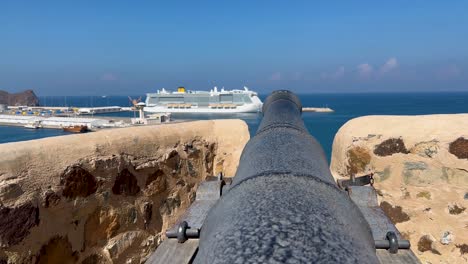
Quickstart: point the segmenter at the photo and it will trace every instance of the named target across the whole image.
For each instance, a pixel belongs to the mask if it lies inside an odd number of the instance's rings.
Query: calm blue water
[[[303,119],[309,131],[322,145],[329,158],[330,157],[333,138],[338,129],[347,121],[358,116],[369,115],[409,115],[463,113],[468,113],[468,93],[415,93],[383,94],[309,94],[299,95],[304,106],[322,107],[327,106],[334,109],[335,113],[303,113]],[[130,105],[128,98],[123,96],[93,97],[75,97],[40,97],[41,105],[65,106],[63,105],[80,107],[113,105],[126,106]],[[27,140],[60,135],[67,134],[59,130],[47,129],[30,130],[19,127],[10,127],[0,126],[0,143]],[[261,119],[261,114],[212,115],[188,114],[173,115],[173,119],[204,119],[227,118],[242,118],[248,125],[252,136],[255,132]],[[114,116],[133,116],[132,112],[112,114]],[[267,95],[261,95],[263,101]]]

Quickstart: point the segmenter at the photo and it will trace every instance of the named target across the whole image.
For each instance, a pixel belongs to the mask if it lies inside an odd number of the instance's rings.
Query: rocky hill
[[[250,137],[245,121],[236,120],[211,120],[185,123],[103,130],[87,134],[62,136],[0,145],[0,263],[143,263],[165,237],[164,231],[173,225],[194,199],[198,184],[207,177],[222,172],[227,176],[234,176],[242,149]]]
[[[423,263],[468,263],[468,114],[449,115],[403,116],[369,116],[353,119],[340,128],[334,139],[331,166],[332,174],[337,178],[348,178],[351,173],[359,176],[373,172],[380,205],[404,236],[411,241],[412,249]]]
[[[39,100],[35,94],[33,90],[27,90],[19,93],[11,94],[5,91],[0,90],[0,104],[10,105],[14,106],[15,105],[39,106]]]

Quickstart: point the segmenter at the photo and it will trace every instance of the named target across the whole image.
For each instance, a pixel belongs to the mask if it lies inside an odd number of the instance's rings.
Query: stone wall
[[[406,238],[410,239],[413,251],[425,263],[468,263],[468,200],[468,114],[451,115],[403,116],[369,116],[353,119],[341,127],[334,139],[331,166],[331,171],[335,178],[349,178],[349,174],[362,175],[373,172],[375,177],[375,188],[378,190],[380,205]]]
[[[139,263],[144,261],[164,237],[163,232],[174,223],[194,199],[197,186],[207,176],[222,172],[229,177],[234,175],[242,149],[249,138],[247,125],[241,120],[218,120],[105,130],[81,135],[72,135],[14,143],[0,144],[0,263]]]

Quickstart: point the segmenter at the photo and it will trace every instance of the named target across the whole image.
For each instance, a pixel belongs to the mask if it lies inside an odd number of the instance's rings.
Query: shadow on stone
[[[134,196],[140,192],[140,188],[138,185],[137,180],[133,174],[127,169],[123,169],[117,176],[113,186],[112,189],[113,194],[117,195]]]
[[[30,203],[26,203],[17,207],[12,208],[0,206],[0,246],[5,247],[17,244],[23,240],[30,232],[29,230],[34,226],[39,225],[39,209]]]
[[[63,196],[67,198],[86,197],[96,192],[97,188],[97,182],[94,176],[83,168],[76,166],[67,169],[64,173],[61,178],[61,183],[64,187],[62,193]]]
[[[181,166],[180,161],[181,163],[181,159],[179,153],[176,151],[178,150],[172,150],[168,155],[167,160],[166,158],[165,164],[172,172],[173,173],[180,173]]]
[[[106,259],[100,255],[98,254],[92,254],[84,259],[81,263],[82,264],[94,264],[107,263]]]
[[[73,251],[70,243],[67,238],[59,237],[61,236],[56,236],[51,239],[46,245],[43,245],[39,253],[36,263],[40,264],[44,263],[51,264],[57,263],[58,264],[76,263],[78,259],[78,253]]]
[[[154,181],[158,179],[159,179],[164,176],[164,174],[163,170],[159,169],[157,171],[148,176],[148,177],[145,184],[147,187],[150,184]]]

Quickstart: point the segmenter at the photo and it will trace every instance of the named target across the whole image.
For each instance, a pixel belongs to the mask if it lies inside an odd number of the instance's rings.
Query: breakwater
[[[328,107],[303,107],[302,110],[304,112],[334,112],[334,110]]]
[[[5,125],[16,126],[20,126],[37,125],[41,127],[48,128],[55,128],[60,129],[64,127],[75,126],[86,126],[91,129],[106,128],[118,127],[122,127],[131,126],[128,118],[126,120],[122,119],[116,122],[109,118],[91,118],[69,117],[64,117],[52,116],[48,117],[40,116],[28,116],[6,115],[0,115],[0,124]]]

